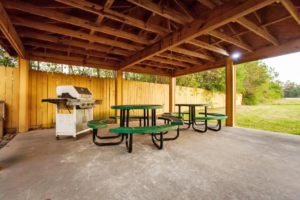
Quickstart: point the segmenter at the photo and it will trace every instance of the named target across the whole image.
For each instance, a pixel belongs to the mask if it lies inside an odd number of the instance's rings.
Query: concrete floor
[[[55,129],[33,131],[17,135],[9,144],[0,151],[0,199],[52,199],[140,199],[229,199],[300,199],[300,137],[294,135],[274,133],[249,129],[224,127],[222,131],[216,133],[209,131],[203,134],[192,131],[182,131],[180,137],[175,141],[165,142],[164,150],[158,150],[153,146],[149,135],[139,135],[134,137],[133,154],[127,154],[125,144],[111,147],[98,147],[93,144],[90,133],[79,136],[78,140],[74,141],[69,137],[56,141],[54,135]],[[102,133],[107,133],[109,129],[102,129]]]

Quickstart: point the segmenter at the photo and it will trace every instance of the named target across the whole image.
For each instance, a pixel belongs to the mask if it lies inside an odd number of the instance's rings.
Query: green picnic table
[[[120,119],[120,127],[114,128],[109,129],[109,132],[119,134],[116,136],[101,137],[97,135],[93,137],[94,144],[101,146],[118,145],[122,143],[125,139],[126,146],[129,153],[133,152],[132,151],[133,134],[142,134],[149,133],[152,137],[152,141],[155,146],[159,149],[163,149],[163,141],[176,139],[179,134],[179,125],[183,125],[183,119],[181,124],[175,116],[165,117],[166,120],[171,121],[171,124],[163,125],[156,125],[156,109],[160,109],[164,107],[161,105],[117,105],[110,108],[120,110],[120,116],[114,116],[115,119]],[[136,127],[129,127],[129,120],[134,117],[130,116],[130,110],[143,110],[144,126]],[[96,138],[101,139],[105,139],[120,138],[119,142],[104,143],[100,143],[95,140]],[[177,130],[177,137],[173,138],[164,138],[163,135],[172,130]],[[150,112],[151,110],[151,125],[150,122]],[[160,142],[157,145],[156,141]]]
[[[200,103],[202,104],[176,104],[174,105],[178,106],[178,115],[181,116],[181,107],[188,107],[189,109],[189,113],[188,111],[189,119],[184,123],[188,125],[188,127],[182,129],[187,130],[191,127],[192,124],[192,128],[196,131],[201,132],[206,132],[207,130],[207,120],[204,120],[203,123],[197,124],[196,119],[196,107],[204,107],[205,109],[204,116],[207,117],[207,107],[212,106],[209,104],[204,104]],[[204,130],[197,129],[196,126],[197,125],[205,125]]]

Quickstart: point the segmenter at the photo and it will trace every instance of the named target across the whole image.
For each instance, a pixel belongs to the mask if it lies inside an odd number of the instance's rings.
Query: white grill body
[[[59,136],[72,136],[75,140],[77,135],[92,130],[86,126],[86,123],[91,120],[93,120],[93,109],[96,104],[101,104],[102,100],[93,100],[94,96],[87,87],[85,88],[68,85],[69,86],[58,86],[56,89],[58,98],[43,99],[42,102],[52,103],[56,104],[56,137],[58,140]]]

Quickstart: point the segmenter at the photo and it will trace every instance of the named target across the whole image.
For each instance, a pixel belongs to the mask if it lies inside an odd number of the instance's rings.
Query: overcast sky
[[[295,82],[298,84],[300,84],[300,53],[293,53],[295,54],[290,54],[283,56],[276,57],[262,60],[264,62],[269,66],[275,68],[275,72],[276,70],[279,74],[279,75],[278,79],[283,82],[285,82],[288,80]]]

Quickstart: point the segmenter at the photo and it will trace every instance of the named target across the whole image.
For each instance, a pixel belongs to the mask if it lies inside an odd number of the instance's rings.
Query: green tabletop
[[[132,109],[132,110],[135,109],[159,109],[164,107],[161,105],[118,105],[110,107],[113,109],[127,110]]]
[[[207,107],[212,105],[209,104],[174,104],[177,106],[198,106]]]

